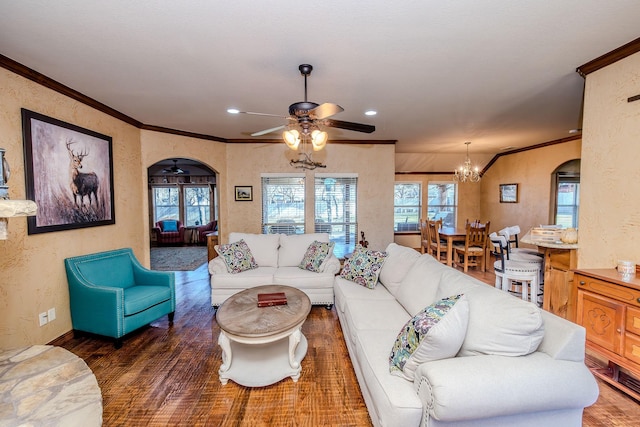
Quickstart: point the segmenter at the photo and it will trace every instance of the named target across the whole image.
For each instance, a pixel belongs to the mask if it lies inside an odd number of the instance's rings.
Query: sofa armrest
[[[208,267],[209,272],[211,275],[228,273],[228,272],[225,261],[222,257],[218,256],[219,257],[214,258],[209,262]]]
[[[417,368],[414,383],[414,387],[429,416],[441,421],[455,421],[557,410],[569,408],[582,408],[593,404],[598,397],[599,389],[594,377],[583,363],[554,359],[541,352],[535,352],[526,356],[515,357],[483,355],[445,359],[422,364]]]
[[[320,273],[326,273],[326,274],[330,273],[335,275],[339,272],[341,267],[339,259],[333,254],[331,254],[331,256],[324,265]]]
[[[586,332],[585,328],[551,313],[543,309],[542,314],[545,325],[545,335],[537,350],[547,354],[554,359],[559,359],[580,362],[584,361],[585,352]]]

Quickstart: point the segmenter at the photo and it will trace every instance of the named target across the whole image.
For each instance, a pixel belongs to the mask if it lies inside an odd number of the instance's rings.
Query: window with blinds
[[[335,242],[334,253],[338,258],[342,258],[345,254],[352,253],[358,240],[357,211],[357,175],[333,174],[316,174],[315,179],[315,232],[328,232],[331,241]]]
[[[303,234],[305,230],[305,178],[303,174],[294,174],[290,175],[262,175],[262,232],[265,234]]]

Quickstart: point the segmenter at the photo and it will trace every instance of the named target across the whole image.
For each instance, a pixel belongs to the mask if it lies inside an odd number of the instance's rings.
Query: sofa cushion
[[[257,268],[258,266],[247,243],[241,239],[241,240],[233,243],[222,245],[215,245],[214,248],[219,255],[224,259],[228,272],[234,274]]]
[[[544,336],[544,324],[541,310],[534,304],[514,297],[503,291],[481,282],[456,270],[451,269],[442,275],[437,297],[442,297],[458,293],[464,293],[469,301],[469,322],[466,335],[458,356],[469,356],[483,354],[507,356],[520,356],[529,354],[537,350]]]
[[[312,272],[307,270],[301,269],[297,267],[280,267],[274,270],[273,283],[295,287],[299,289],[310,289],[326,288],[331,289],[333,286],[335,275],[331,273],[328,274]]]
[[[164,220],[162,223],[162,231],[165,232],[177,232],[178,230],[177,225],[177,221],[175,220]]]
[[[309,246],[315,241],[328,243],[330,241],[328,233],[308,233],[310,234],[288,235],[280,235],[280,247],[277,254],[277,266],[299,266]]]
[[[421,311],[404,325],[393,346],[389,357],[390,371],[393,375],[400,376],[410,381],[414,379],[415,370],[420,363],[452,357],[458,353],[466,333],[469,316],[469,307],[465,295],[456,295],[439,300]]]
[[[420,253],[414,249],[396,244],[391,242],[384,251],[388,254],[379,276],[379,280],[394,296],[401,282],[407,274],[412,266],[420,256]]]
[[[341,312],[344,312],[347,302],[351,300],[361,301],[362,304],[366,304],[365,300],[382,300],[391,301],[397,303],[395,299],[384,286],[378,286],[373,289],[369,289],[347,280],[339,277],[335,277],[334,288],[336,309]]]
[[[211,275],[211,285],[212,289],[224,289],[222,288],[243,290],[251,287],[274,283],[274,274],[277,268],[273,267],[258,267],[258,268],[246,271],[240,274],[231,274],[226,272],[214,274]]]
[[[350,258],[346,261],[340,274],[341,277],[366,287],[372,289],[376,286],[381,269],[387,256],[386,252],[373,250],[368,250],[358,245]]]
[[[389,374],[388,356],[389,346],[398,332],[379,328],[379,330],[363,330],[358,332],[355,347],[354,357],[358,359],[358,364],[362,372],[362,383],[361,388],[366,389],[375,404],[368,408],[372,412],[370,417],[379,421],[373,425],[392,426],[419,426],[424,410],[420,399],[412,386],[405,379]]]
[[[321,266],[325,263],[332,253],[335,243],[333,242],[321,242],[314,240],[308,247],[298,267],[302,269],[314,272],[318,272],[322,271]]]
[[[258,266],[265,267],[278,267],[278,248],[280,244],[280,234],[256,234],[232,232],[229,236],[229,240],[231,243],[243,240],[247,243]]]
[[[419,312],[424,308],[437,300],[436,295],[440,281],[440,278],[448,268],[429,255],[423,255],[416,260],[411,268],[398,287],[395,292],[395,296],[400,304],[413,316]],[[454,292],[444,296],[452,295],[463,292]]]
[[[166,286],[156,286],[147,285],[143,286],[134,286],[124,289],[124,316],[130,316],[146,310],[155,305],[171,299],[171,289]]]

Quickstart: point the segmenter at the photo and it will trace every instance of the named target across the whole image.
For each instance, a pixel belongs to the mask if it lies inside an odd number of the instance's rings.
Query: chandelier
[[[454,180],[457,182],[478,182],[481,177],[477,166],[472,168],[471,163],[469,156],[469,144],[472,142],[464,142],[467,147],[466,152],[466,158],[463,166],[455,170],[454,175]]]
[[[312,160],[312,154],[308,149],[308,145],[312,146],[313,151],[320,151],[325,147],[328,137],[327,132],[321,130],[308,122],[303,121],[300,126],[294,125],[289,125],[287,129],[283,133],[283,139],[286,145],[291,149],[297,152],[300,147],[299,157],[298,160],[291,160],[290,165],[299,168],[312,170],[320,167],[325,169],[326,165]]]

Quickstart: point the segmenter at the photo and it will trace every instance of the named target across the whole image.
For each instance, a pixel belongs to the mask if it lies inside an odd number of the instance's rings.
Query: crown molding
[[[578,67],[576,70],[582,77],[586,77],[589,74],[634,54],[640,51],[640,37],[630,42],[601,56],[586,63]]]

